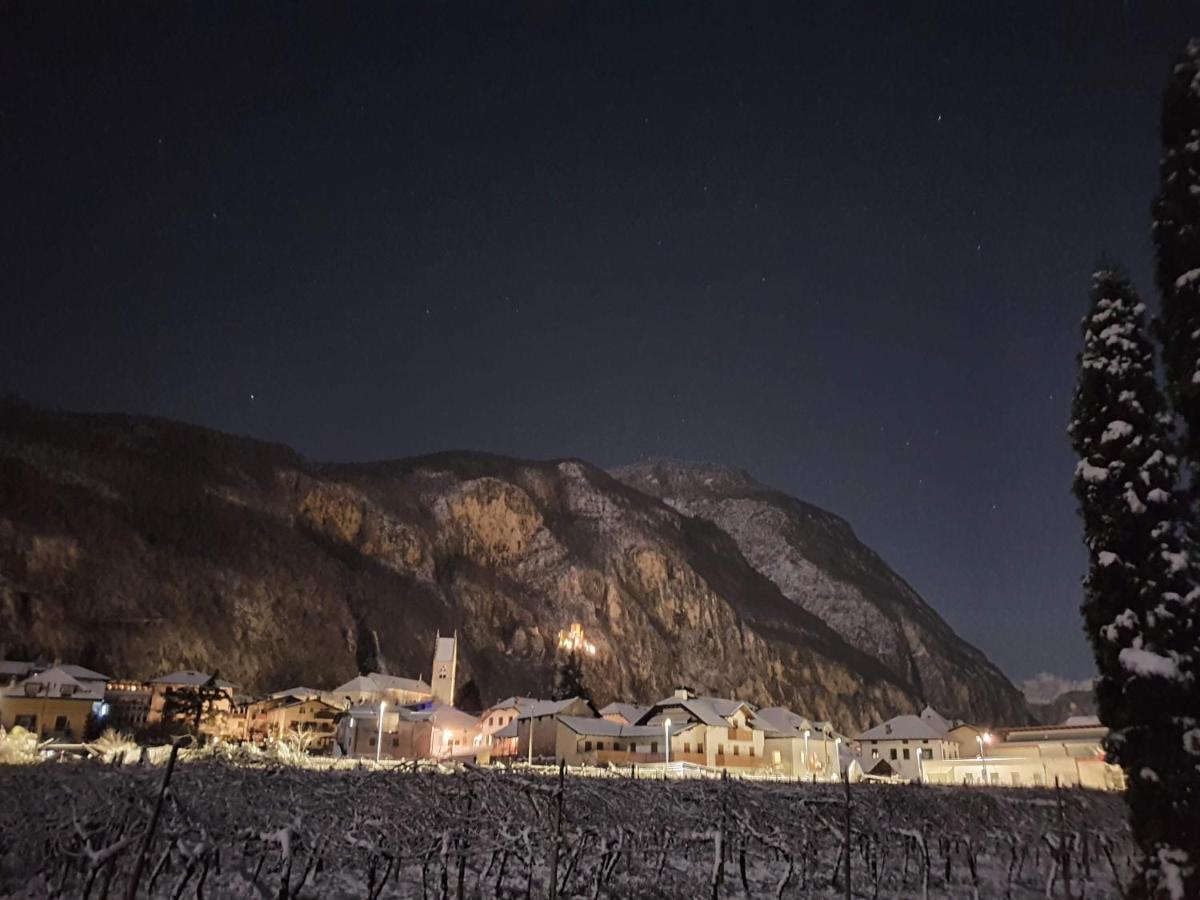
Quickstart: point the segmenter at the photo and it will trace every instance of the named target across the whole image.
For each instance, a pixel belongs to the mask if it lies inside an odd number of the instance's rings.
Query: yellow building
[[[839,780],[841,776],[840,752],[847,740],[834,732],[831,723],[823,721],[814,722],[783,707],[771,707],[757,710],[750,721],[751,728],[762,731],[764,736],[764,754],[769,765],[782,774],[806,780],[817,781]]]
[[[326,749],[334,740],[337,719],[344,708],[323,696],[321,692],[302,688],[277,693],[266,699],[249,703],[245,713],[245,738],[254,742],[283,739],[292,733],[309,737],[315,750]]]
[[[51,739],[76,743],[85,739],[90,717],[102,718],[104,714],[104,692],[108,677],[80,666],[70,665],[41,666],[35,663],[5,661],[0,663],[0,725],[7,729],[20,726],[44,740]]]

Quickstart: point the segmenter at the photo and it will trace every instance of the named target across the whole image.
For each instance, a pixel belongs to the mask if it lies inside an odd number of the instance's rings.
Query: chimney
[[[678,686],[673,690],[673,698],[676,699],[687,700],[693,698],[694,694],[688,687]]]

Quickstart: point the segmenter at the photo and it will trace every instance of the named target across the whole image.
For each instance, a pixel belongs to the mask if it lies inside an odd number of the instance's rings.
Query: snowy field
[[[191,762],[178,765],[139,879],[138,897],[378,898],[549,897],[554,878],[558,897],[845,897],[845,796],[842,786],[722,781],[652,781],[566,777],[561,794],[557,777],[471,770],[454,774],[346,768],[323,771],[282,766],[239,766],[218,762]],[[1068,872],[1072,897],[1117,897],[1130,872],[1129,844],[1121,796],[1077,791],[1053,791],[857,785],[851,787],[849,860],[854,897],[1064,897],[1063,873]],[[0,896],[27,898],[124,898],[165,770],[160,766],[118,768],[96,764],[0,766]]]

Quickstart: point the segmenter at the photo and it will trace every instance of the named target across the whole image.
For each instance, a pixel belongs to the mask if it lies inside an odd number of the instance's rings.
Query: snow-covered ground
[[[140,878],[139,897],[279,897],[330,898],[547,897],[553,871],[562,897],[843,897],[845,798],[841,785],[566,778],[560,798],[558,777],[476,770],[447,774],[366,768],[313,769],[191,761],[178,767]],[[850,871],[856,897],[1038,897],[1062,895],[1060,845],[1065,840],[1073,896],[1117,897],[1130,872],[1130,847],[1120,795],[1075,791],[1053,791],[857,785],[851,787]],[[0,897],[124,897],[162,776],[162,766],[43,765],[0,768]]]

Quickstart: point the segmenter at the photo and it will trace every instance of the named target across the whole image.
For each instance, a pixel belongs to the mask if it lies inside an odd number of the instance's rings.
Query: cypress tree
[[[1156,279],[1162,302],[1160,325],[1167,392],[1183,426],[1180,450],[1192,477],[1193,511],[1195,507],[1195,488],[1200,485],[1200,39],[1191,40],[1181,60],[1175,66],[1164,97],[1161,122],[1163,150],[1160,173],[1160,190],[1154,204],[1153,234],[1156,253]]]
[[[585,682],[582,664],[582,658],[577,650],[573,649],[566,653],[560,662],[557,673],[554,699],[559,700],[581,697],[591,701],[591,697]]]
[[[1084,524],[1090,566],[1084,580],[1083,616],[1098,668],[1097,702],[1101,719],[1111,730],[1105,742],[1107,757],[1125,770],[1132,829],[1143,863],[1133,897],[1200,897],[1195,850],[1200,831],[1200,787],[1197,768],[1200,734],[1191,707],[1196,676],[1195,615],[1190,591],[1190,565],[1181,534],[1177,463],[1170,446],[1170,419],[1155,376],[1153,347],[1146,330],[1145,309],[1125,275],[1106,267],[1095,274],[1090,310],[1083,323],[1084,339],[1069,435],[1079,458],[1073,485]]]

